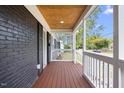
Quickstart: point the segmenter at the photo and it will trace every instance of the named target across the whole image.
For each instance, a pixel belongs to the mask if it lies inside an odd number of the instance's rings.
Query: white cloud
[[[106,11],[105,9],[104,14],[112,14],[113,12],[113,8],[112,7],[108,5],[107,7],[106,5]]]
[[[94,27],[97,28],[101,25],[99,24],[98,24]]]

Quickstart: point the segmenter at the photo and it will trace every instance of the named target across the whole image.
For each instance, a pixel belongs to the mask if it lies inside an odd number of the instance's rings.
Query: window
[[[113,6],[105,5],[99,5],[101,6],[97,6],[94,10],[86,19],[86,25],[85,23],[86,27],[86,50],[90,51],[91,52],[101,53],[106,55],[111,56],[113,55]]]

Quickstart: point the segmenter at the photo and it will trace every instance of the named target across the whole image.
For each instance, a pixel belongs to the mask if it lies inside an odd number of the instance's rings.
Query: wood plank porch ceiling
[[[51,29],[73,29],[73,28],[77,22],[81,15],[83,13],[87,6],[85,5],[39,5],[37,6],[40,11],[43,15]],[[64,21],[63,25],[62,23],[61,25],[60,21]]]
[[[89,88],[91,87],[88,83],[82,76],[82,66],[79,64],[75,64],[71,62],[50,62],[41,75],[34,85],[33,87],[36,88]]]

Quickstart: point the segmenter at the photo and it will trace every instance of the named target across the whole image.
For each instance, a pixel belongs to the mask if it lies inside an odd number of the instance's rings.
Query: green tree
[[[101,34],[104,30],[105,27],[102,25],[98,25],[96,20],[97,20],[98,17],[101,12],[102,14],[102,9],[101,11],[100,7],[97,7],[94,11],[86,20],[86,45],[87,49],[97,49],[108,48],[109,43],[110,43],[108,39],[102,37]]]
[[[83,44],[82,35],[83,37],[83,27],[80,27],[79,30],[80,31],[76,33],[76,49],[78,49],[82,48]]]
[[[86,48],[89,49],[97,49],[108,48],[108,47],[112,40],[111,39],[107,39],[102,37],[101,34],[104,30],[106,28],[102,25],[98,25],[96,20],[98,19],[98,15],[103,12],[102,11],[100,8],[101,7],[97,7],[94,11],[95,12],[91,12],[93,13],[86,19]],[[83,41],[82,38],[83,34],[82,36],[83,31],[83,27],[82,29],[83,25],[82,27],[79,28],[79,32],[76,33],[76,47],[77,49],[82,48]]]
[[[111,43],[112,40],[110,39],[105,38],[101,37],[94,37],[92,36],[89,40],[90,45],[87,46],[88,49],[97,49],[108,48],[110,43]]]

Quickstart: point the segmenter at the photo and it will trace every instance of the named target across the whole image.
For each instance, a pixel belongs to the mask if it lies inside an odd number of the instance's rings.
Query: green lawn
[[[57,60],[73,60],[73,56],[71,51],[65,51],[61,54],[62,55],[58,57]],[[82,64],[82,56],[78,53],[76,53],[76,61],[81,64]]]
[[[63,51],[65,52],[61,53],[61,56],[56,59],[60,60],[72,60],[72,52],[68,51]]]
[[[72,60],[72,52],[68,51],[67,51],[63,53],[62,54],[62,59],[65,60]]]

